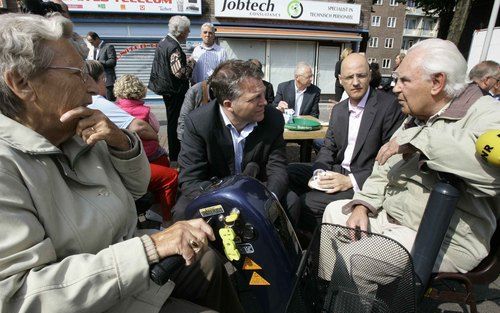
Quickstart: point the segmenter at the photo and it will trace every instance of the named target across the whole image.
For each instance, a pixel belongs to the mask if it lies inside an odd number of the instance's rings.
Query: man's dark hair
[[[241,83],[250,78],[258,79],[262,79],[263,75],[262,71],[253,63],[249,61],[235,60],[229,60],[220,64],[214,71],[208,82],[219,104],[222,105],[225,99],[232,101],[242,96]]]
[[[49,13],[55,12],[64,13],[63,8],[58,4],[51,1],[45,2],[41,0],[24,0],[19,2],[19,7],[20,11],[24,13],[29,13],[44,16]]]
[[[88,32],[87,36],[92,38],[93,40],[100,39],[99,35],[96,33],[91,31],[89,32]]]
[[[89,76],[94,79],[93,80],[97,82],[99,78],[104,72],[104,68],[102,64],[98,61],[92,60],[87,60],[86,63],[87,68],[89,73]]]

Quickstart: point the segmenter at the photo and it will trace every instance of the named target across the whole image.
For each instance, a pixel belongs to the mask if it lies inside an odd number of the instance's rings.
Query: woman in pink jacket
[[[158,140],[142,140],[143,146],[150,163],[151,171],[151,178],[148,190],[154,193],[156,198],[161,204],[164,227],[171,216],[170,210],[175,203],[178,181],[178,171],[169,167],[170,165],[167,153],[164,148],[160,146]],[[135,75],[124,75],[115,82],[114,89],[114,93],[117,99],[116,104],[126,112],[135,117],[149,123],[157,133],[160,127],[159,122],[148,106],[145,107],[143,99],[147,93],[147,88]]]

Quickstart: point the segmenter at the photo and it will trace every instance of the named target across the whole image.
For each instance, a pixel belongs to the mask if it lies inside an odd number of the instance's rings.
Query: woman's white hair
[[[169,29],[169,33],[175,37],[177,37],[182,33],[186,31],[190,26],[190,20],[185,16],[181,16],[177,15],[172,17],[171,17],[168,24]]]
[[[71,38],[73,31],[73,25],[70,20],[66,19],[57,13],[47,17],[31,14],[15,14],[3,14],[0,20],[0,112],[8,117],[15,118],[24,111],[24,106],[21,101],[9,88],[3,78],[5,73],[9,71],[18,73],[23,78],[28,79],[42,72],[51,63],[55,53],[47,47],[46,42],[58,40],[62,38]]]
[[[419,61],[425,73],[426,73],[430,76],[437,73],[445,73],[446,77],[446,84],[444,90],[448,96],[453,97],[459,96],[466,84],[466,77],[467,63],[463,56],[455,45],[451,41],[435,38],[421,41],[414,45],[409,49],[408,54],[415,53],[419,54]]]

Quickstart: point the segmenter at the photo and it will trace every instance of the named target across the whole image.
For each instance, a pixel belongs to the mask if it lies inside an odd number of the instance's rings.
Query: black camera
[[[63,8],[58,4],[51,1],[45,2],[41,0],[24,0],[20,2],[20,8],[21,12],[35,14],[44,16],[49,13],[55,12],[64,13]]]

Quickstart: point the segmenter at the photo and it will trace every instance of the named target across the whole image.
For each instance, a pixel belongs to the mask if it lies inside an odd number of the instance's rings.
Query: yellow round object
[[[476,151],[481,158],[488,163],[496,166],[500,166],[500,130],[490,130],[480,135],[476,142]]]

